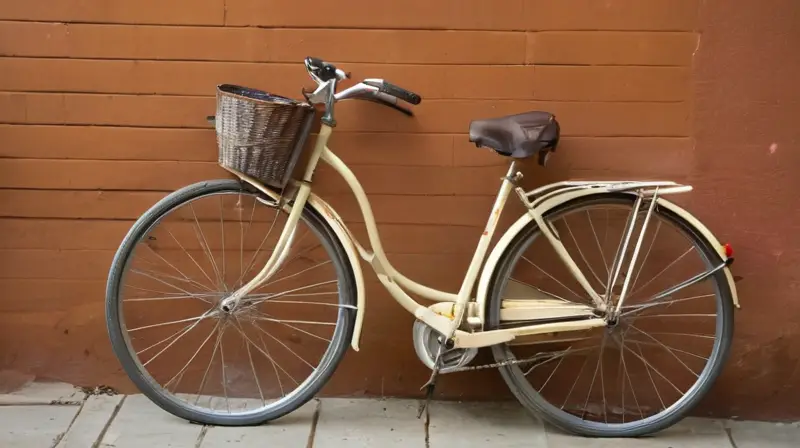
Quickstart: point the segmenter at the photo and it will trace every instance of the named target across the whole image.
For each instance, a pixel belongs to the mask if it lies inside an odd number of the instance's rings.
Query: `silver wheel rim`
[[[342,311],[354,307],[342,303],[338,280],[342,268],[333,262],[334,248],[307,219],[301,218],[290,253],[278,272],[265,284],[254,291],[232,313],[222,313],[216,303],[260,270],[266,260],[270,239],[276,239],[282,229],[280,218],[284,213],[248,192],[221,191],[198,196],[171,209],[158,218],[137,242],[127,259],[118,287],[118,315],[121,333],[127,349],[138,370],[155,391],[177,406],[208,415],[246,418],[271,412],[286,405],[320,379],[344,335]],[[185,302],[192,302],[196,312],[158,322],[129,325],[130,305],[182,304],[171,308],[189,308]],[[185,215],[180,230],[163,226],[179,210]],[[148,255],[145,269],[133,264],[140,250]],[[208,205],[209,200],[219,203],[219,219],[207,219],[213,208]],[[243,218],[233,222],[226,218],[232,203]],[[129,287],[128,280],[132,277],[145,278],[150,284]],[[315,356],[303,353],[296,347],[316,344]],[[138,335],[157,331],[164,333],[146,342]],[[272,223],[256,217],[265,210],[274,216]],[[182,254],[181,264],[165,254],[170,250]],[[280,360],[280,354],[294,359],[294,367]],[[327,319],[307,318],[310,309],[314,315],[325,314]],[[328,276],[323,282],[306,280],[312,276]],[[292,311],[301,318],[289,318],[280,313]],[[150,245],[153,241],[170,243],[154,248]],[[303,376],[295,373],[298,365],[307,373]],[[246,387],[234,382],[247,379],[251,377]],[[188,241],[193,232],[194,251]],[[159,363],[172,366],[156,370]],[[229,249],[240,242],[238,252]],[[216,238],[211,226],[218,226]]]
[[[550,354],[533,363],[507,368],[512,380],[526,397],[538,400],[548,413],[558,415],[564,420],[598,429],[613,429],[621,431],[653,423],[683,407],[711,377],[713,365],[720,352],[723,323],[720,301],[724,299],[713,281],[707,280],[701,284],[708,292],[704,294],[687,294],[686,290],[678,293],[686,296],[670,298],[669,303],[643,303],[654,283],[677,265],[668,263],[649,276],[642,273],[655,250],[646,237],[638,274],[634,269],[634,293],[624,302],[621,320],[634,321],[629,325],[620,324],[619,332],[600,330],[601,335],[591,333],[586,339],[598,342],[596,347],[579,340],[527,347]],[[584,209],[598,207],[597,203],[582,207],[579,203],[553,217],[562,241],[592,284],[602,285],[606,271],[587,269],[591,249],[601,253],[596,258],[608,267],[615,253],[603,255],[599,250],[603,245],[594,213],[586,215]],[[569,295],[583,297],[579,303],[589,303],[585,293],[575,283],[571,284],[550,273],[535,260],[525,260],[533,247],[540,251],[547,244],[538,231],[522,249],[512,268],[512,280],[523,263],[562,289],[560,294],[547,291],[561,299]],[[647,350],[663,352],[659,363],[672,358],[674,366],[685,371],[690,383],[674,381],[661,365],[653,362],[646,354]],[[680,229],[684,240],[693,245],[689,252],[679,251],[676,258],[685,259],[692,253],[703,271],[712,267],[704,252]],[[659,311],[701,301],[713,307],[713,312],[684,313]],[[657,238],[668,225],[680,228],[661,216],[649,226],[649,234]],[[696,343],[693,350],[685,350],[673,341],[681,339],[703,339],[705,351],[698,354]],[[649,331],[648,321],[675,320],[672,331]],[[705,328],[710,329],[703,334],[686,330],[687,320],[706,319]],[[502,349],[506,357],[524,359],[530,355],[507,345]],[[582,240],[577,234],[577,215],[584,215],[582,223],[589,236]],[[614,350],[618,351],[617,368],[608,365]],[[642,364],[637,375],[631,375],[631,364]],[[567,360],[583,357],[584,361],[567,367]],[[649,394],[636,380],[644,380],[651,385]],[[609,374],[613,372],[611,381],[619,381],[614,388],[609,388]],[[615,403],[609,389],[621,392]],[[630,201],[620,205],[630,212]],[[649,412],[655,400],[658,412]],[[577,384],[582,378],[587,385],[581,388]],[[671,400],[667,398],[671,393],[680,396]],[[530,376],[536,376],[535,381],[529,381]]]

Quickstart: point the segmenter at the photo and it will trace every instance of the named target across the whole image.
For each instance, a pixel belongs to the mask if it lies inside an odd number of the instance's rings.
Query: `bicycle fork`
[[[311,182],[315,169],[332,131],[331,127],[324,125],[320,129],[318,137],[301,181],[297,182],[298,187],[293,199],[284,228],[273,252],[266,264],[258,274],[246,284],[221,301],[220,308],[225,312],[229,312],[236,308],[242,299],[248,294],[263,284],[278,271],[291,250],[291,246],[297,226],[311,192]],[[231,171],[242,180],[269,195],[265,187],[257,180],[239,172]],[[279,208],[290,207],[287,203],[281,200],[275,205]]]

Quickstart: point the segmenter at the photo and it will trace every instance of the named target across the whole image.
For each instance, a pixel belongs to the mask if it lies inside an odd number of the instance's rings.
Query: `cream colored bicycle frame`
[[[481,331],[492,279],[499,260],[515,236],[531,221],[536,221],[563,261],[598,308],[604,308],[605,299],[592,288],[586,278],[542,217],[549,210],[578,197],[616,192],[627,192],[641,196],[658,194],[657,203],[691,223],[712,246],[719,248],[722,263],[726,258],[721,244],[703,224],[685,210],[661,198],[665,194],[690,191],[691,187],[669,182],[560,182],[526,193],[517,188],[517,194],[529,210],[509,228],[486,258],[490,242],[505,204],[514,186],[512,179],[515,174],[513,162],[504,180],[459,291],[454,293],[437,290],[418,283],[404,276],[391,265],[383,249],[370,203],[361,185],[351,170],[326,145],[333,129],[323,124],[301,180],[294,183],[296,191],[292,202],[247,175],[232,171],[238,177],[258,189],[284,207],[289,215],[273,254],[255,278],[226,299],[226,303],[237,302],[273,275],[288,254],[294,231],[306,203],[322,216],[331,227],[347,252],[356,283],[358,311],[351,346],[358,351],[365,308],[364,283],[359,257],[371,265],[381,283],[398,303],[417,318],[442,334],[453,338],[456,347],[482,347],[510,341],[519,336],[586,330],[607,325],[604,319],[593,316],[591,306],[555,303],[533,288],[515,285],[530,297],[539,299],[525,302],[504,299],[501,314],[501,320],[533,320],[538,317],[567,316],[582,316],[583,320],[536,324],[504,329]],[[343,177],[355,196],[366,224],[371,251],[359,243],[332,207],[311,192],[311,179],[320,159],[328,164]],[[440,303],[427,307],[416,302],[406,291]],[[726,265],[724,270],[732,291],[734,303],[739,306],[732,275]],[[467,322],[478,328],[471,333],[460,329],[466,313]],[[477,297],[471,296],[477,280]],[[531,202],[526,199],[535,196],[539,198]]]

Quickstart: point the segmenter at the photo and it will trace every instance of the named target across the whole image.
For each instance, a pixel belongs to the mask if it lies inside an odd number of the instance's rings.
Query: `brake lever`
[[[305,87],[302,87],[301,90],[302,95],[303,95],[307,102],[311,103],[310,99],[312,94],[313,94],[313,90],[309,91],[308,89],[307,91]]]

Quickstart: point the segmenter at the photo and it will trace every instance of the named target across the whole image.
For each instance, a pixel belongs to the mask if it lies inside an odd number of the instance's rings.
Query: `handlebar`
[[[313,57],[306,57],[305,66],[309,74],[318,84],[318,89],[312,94],[305,96],[312,103],[324,103],[330,113],[333,103],[348,99],[360,99],[378,103],[392,108],[410,116],[414,115],[408,107],[398,104],[398,99],[415,106],[420,104],[422,99],[420,95],[381,79],[367,79],[339,93],[335,92],[337,82],[350,78],[351,74],[338,69],[334,65]]]
[[[421,97],[417,94],[390,83],[384,80],[378,79],[368,79],[363,82],[364,84],[378,88],[380,92],[387,94],[400,99],[413,105],[417,105],[421,103]]]

